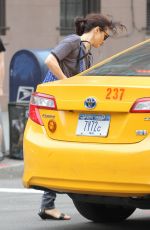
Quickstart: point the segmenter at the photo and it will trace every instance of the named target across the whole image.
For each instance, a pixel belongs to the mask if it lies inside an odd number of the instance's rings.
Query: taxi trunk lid
[[[86,142],[105,143],[134,143],[143,140],[150,131],[148,119],[148,113],[131,113],[131,108],[137,99],[148,97],[150,93],[150,81],[149,77],[124,77],[120,76],[114,77],[104,76],[106,77],[99,76],[93,77],[77,76],[66,80],[43,84],[38,86],[37,92],[54,96],[57,104],[57,110],[40,109],[40,114],[45,128],[50,138],[59,140],[68,141]],[[94,108],[88,109],[85,103],[90,98],[95,100],[96,104]],[[50,120],[55,120],[57,127],[54,133],[51,132],[48,125]]]

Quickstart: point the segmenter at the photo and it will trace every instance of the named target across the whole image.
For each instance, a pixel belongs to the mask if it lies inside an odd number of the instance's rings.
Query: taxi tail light
[[[135,102],[131,108],[130,111],[132,113],[150,113],[150,98],[142,98],[140,99],[139,99],[136,101]]]
[[[39,93],[34,93],[31,95],[29,111],[29,116],[31,120],[40,125],[43,125],[43,122],[40,115],[39,110],[40,109],[56,110],[57,108],[55,98],[53,96]]]

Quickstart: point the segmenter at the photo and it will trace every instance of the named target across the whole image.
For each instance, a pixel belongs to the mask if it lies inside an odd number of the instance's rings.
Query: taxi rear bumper
[[[33,187],[49,188],[56,191],[61,192],[77,194],[86,194],[93,195],[112,196],[129,197],[150,195],[150,138],[149,136],[139,143],[129,144],[103,144],[67,142],[54,140],[50,139],[47,135],[43,126],[36,125],[36,124],[29,120],[26,129],[24,136],[24,171],[23,180],[24,186],[28,188]]]

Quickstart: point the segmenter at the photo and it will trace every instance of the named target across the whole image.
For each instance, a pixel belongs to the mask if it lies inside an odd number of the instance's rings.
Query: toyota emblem
[[[84,104],[85,108],[90,109],[94,109],[95,108],[97,103],[95,98],[91,97],[88,97],[84,102]]]

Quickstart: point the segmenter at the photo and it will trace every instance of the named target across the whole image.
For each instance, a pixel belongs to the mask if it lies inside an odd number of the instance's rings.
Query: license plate
[[[76,135],[83,136],[100,136],[105,137],[109,134],[108,133],[110,122],[110,115],[100,114],[80,114],[78,119],[78,123],[76,133]]]

